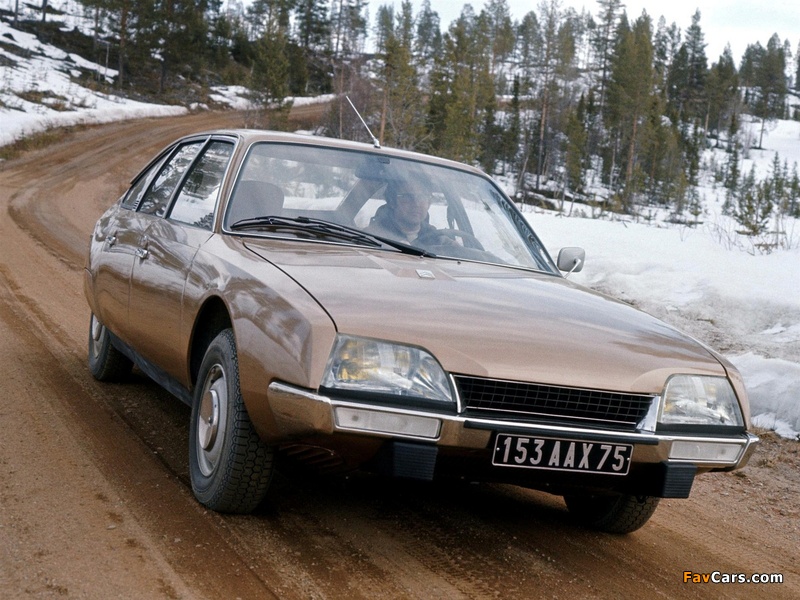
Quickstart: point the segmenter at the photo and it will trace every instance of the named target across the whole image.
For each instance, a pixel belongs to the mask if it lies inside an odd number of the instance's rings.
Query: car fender
[[[238,358],[240,386],[247,410],[260,435],[269,441],[273,420],[269,408],[268,385],[280,377],[280,381],[309,389],[316,389],[322,377],[336,334],[336,327],[331,317],[307,291],[280,269],[248,250],[235,238],[215,235],[211,237],[196,255],[185,287],[182,329],[184,333],[188,374],[192,339],[202,307],[213,297],[219,297],[227,309],[235,336]]]

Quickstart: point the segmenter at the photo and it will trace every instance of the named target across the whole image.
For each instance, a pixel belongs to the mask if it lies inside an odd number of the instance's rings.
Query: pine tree
[[[414,44],[412,7],[409,0],[404,0],[401,6],[401,13],[395,16],[391,7],[382,7],[378,14],[379,26],[379,50],[383,59],[382,80],[382,102],[379,139],[382,143],[406,149],[414,149],[424,134],[424,123],[423,106],[419,101],[419,89],[418,76],[412,56],[412,49]]]
[[[771,183],[767,181],[761,183],[757,182],[755,174],[755,167],[754,165],[748,175],[744,178],[734,214],[736,220],[742,228],[741,233],[748,236],[758,236],[764,233],[767,229],[770,215],[772,211],[772,204],[770,200],[771,192]]]
[[[271,35],[278,31],[280,31],[284,37],[287,37],[294,0],[254,0],[247,10],[248,18],[251,25],[256,36],[267,35]]]
[[[726,190],[725,199],[723,206],[723,213],[728,215],[733,214],[736,199],[738,195],[740,186],[741,168],[740,162],[739,145],[734,143],[728,157],[725,169],[725,177],[723,183]]]
[[[431,9],[430,0],[424,0],[416,19],[416,31],[414,47],[415,62],[420,73],[423,91],[428,91],[430,83],[428,73],[435,57],[441,53],[442,47],[442,38],[439,15]]]
[[[381,5],[378,9],[376,18],[375,35],[375,41],[377,49],[379,53],[385,52],[389,39],[394,36],[394,27],[395,13],[393,5]]]
[[[800,176],[798,173],[798,164],[794,162],[792,174],[789,180],[788,191],[788,203],[787,212],[788,216],[797,218],[800,217]]]
[[[209,60],[209,68],[221,74],[226,72],[231,63],[232,42],[234,35],[234,22],[227,14],[222,11],[222,0],[210,0],[208,15],[209,36],[207,49]]]
[[[521,78],[521,95],[526,96],[532,94],[535,90],[537,85],[536,68],[541,59],[542,43],[542,34],[539,20],[535,12],[531,11],[526,14],[518,25],[516,34],[517,44],[517,61]]]
[[[665,17],[661,16],[656,27],[653,40],[655,81],[657,89],[664,90],[666,85],[666,76],[671,58],[668,58],[668,42]]]
[[[514,79],[512,87],[512,95],[508,110],[509,115],[507,120],[507,124],[502,133],[502,153],[501,157],[503,167],[502,174],[505,174],[506,169],[519,170],[519,165],[517,161],[517,157],[520,151],[520,147],[521,139],[520,138],[522,127],[520,93],[520,80],[517,75]]]
[[[698,9],[693,15],[691,24],[686,33],[687,64],[688,68],[686,86],[687,84],[687,93],[688,109],[685,115],[687,120],[695,118],[706,119],[706,87],[708,72],[708,62],[706,57],[704,35],[700,26],[701,13]]]
[[[561,12],[559,0],[542,0],[539,6],[542,20],[542,48],[540,58],[538,77],[540,81],[538,103],[539,115],[539,127],[536,160],[536,188],[540,189],[542,177],[547,177],[550,168],[549,153],[557,133],[551,128],[558,116],[557,112],[560,90],[566,87],[566,81],[574,74],[575,50],[576,46],[573,26],[566,13]]]
[[[333,0],[332,24],[333,32],[332,49],[335,60],[350,59],[361,53],[367,33],[366,0]]]
[[[565,179],[566,187],[573,192],[583,192],[584,178],[586,163],[586,146],[588,137],[585,124],[585,101],[582,95],[579,102],[574,110],[569,111],[565,131]]]
[[[136,26],[138,19],[138,14],[134,11],[134,7],[140,5],[132,0],[109,0],[101,5],[107,12],[111,31],[116,34],[118,42],[118,63],[117,67],[118,73],[116,84],[118,88],[122,89],[126,83],[127,68],[129,61],[129,46],[131,46],[131,38],[136,39]]]
[[[794,89],[795,91],[800,92],[800,41],[798,44],[798,49],[797,53],[795,57],[795,73],[794,80],[795,78]]]
[[[672,23],[668,28],[665,18],[663,16],[659,18],[658,25],[654,35],[654,67],[656,78],[656,87],[660,93],[666,93],[667,83],[667,77],[670,66],[681,43],[681,32],[676,23]]]
[[[359,140],[363,134],[363,127],[351,110],[345,98],[348,94],[363,110],[367,109],[369,102],[367,91],[368,86],[361,79],[361,75],[357,68],[358,60],[362,53],[367,30],[367,20],[365,15],[366,5],[365,0],[333,0],[332,16],[331,65],[334,91],[338,94],[338,100],[332,108],[331,122],[328,127],[329,134],[344,138],[354,137]]]
[[[722,131],[731,132],[731,125],[736,122],[735,115],[739,107],[739,92],[738,75],[733,60],[730,45],[726,47],[718,62],[713,64],[709,73],[707,85],[708,109],[708,129],[716,133],[717,141],[717,147],[720,147],[719,140]]]
[[[280,129],[284,127],[289,107],[284,102],[289,90],[289,62],[287,52],[287,44],[282,32],[279,29],[271,34],[264,34],[254,43],[255,53],[251,74],[250,86],[253,102],[257,107],[256,111],[251,114],[250,126],[265,127]]]
[[[687,180],[690,186],[697,186],[699,182],[700,162],[704,136],[702,130],[696,120],[694,124],[690,129],[690,132],[684,141],[684,145],[686,158],[686,168]]]
[[[770,177],[772,196],[772,204],[780,208],[785,200],[788,175],[788,165],[782,165],[779,154],[776,151],[770,166]]]
[[[331,25],[328,9],[328,3],[324,0],[298,0],[294,10],[296,26],[297,40],[301,48],[308,54],[314,51],[324,51],[328,46],[330,41]]]
[[[690,100],[688,84],[689,80],[689,60],[688,51],[685,45],[681,45],[673,58],[668,70],[667,81],[668,114],[671,119],[676,122],[684,122]]]
[[[481,16],[485,19],[488,30],[490,49],[489,69],[494,79],[496,88],[499,94],[504,94],[506,82],[505,63],[512,53],[516,42],[508,5],[506,0],[488,0]]]
[[[443,37],[443,49],[431,73],[431,96],[429,104],[428,120],[431,150],[440,155],[470,163],[475,162],[482,153],[481,142],[488,127],[493,123],[492,119],[487,120],[486,112],[494,110],[493,105],[496,95],[489,67],[490,57],[489,38],[485,20],[476,17],[470,5],[465,5],[458,19],[453,22]]]
[[[751,104],[754,115],[762,120],[759,148],[763,147],[763,136],[767,122],[783,117],[785,110],[786,95],[788,91],[786,83],[786,52],[776,33],[770,38],[766,50],[761,56],[761,61],[755,64],[754,82],[757,92],[755,101]]]
[[[748,44],[741,60],[739,73],[742,85],[747,88],[757,85],[757,73],[759,66],[762,62],[766,51],[761,44],[757,42],[756,44]]]
[[[608,86],[611,67],[614,52],[615,40],[619,18],[623,10],[623,0],[597,0],[600,10],[598,17],[598,25],[592,41],[595,50],[597,69],[599,73],[599,95],[598,104],[600,111],[604,111],[606,92]]]
[[[520,116],[520,126],[519,135],[520,143],[515,194],[524,198],[522,191],[526,174],[530,171],[536,151],[536,139],[532,132],[538,129],[537,124],[538,118],[533,108],[533,99],[538,95],[540,86],[538,74],[538,68],[540,64],[543,46],[542,39],[542,29],[537,14],[533,11],[528,11],[516,27],[516,61],[518,65]]]
[[[622,196],[623,209],[629,212],[632,208],[633,196],[639,190],[638,177],[634,177],[638,160],[637,152],[640,145],[640,129],[651,106],[654,79],[651,22],[648,16],[643,15],[634,24],[632,29],[620,28],[620,37],[612,66],[608,95],[608,110],[609,122],[615,130],[624,150],[625,178],[625,186]]]
[[[205,14],[207,5],[205,1],[185,0],[162,0],[155,5],[161,5],[161,10],[155,11],[161,14],[161,18],[154,21],[156,25],[153,32],[156,41],[153,45],[159,49],[158,54],[160,58],[161,68],[159,80],[159,93],[164,93],[168,77],[179,69],[182,75],[191,77],[203,69],[208,30]]]
[[[686,194],[687,182],[683,167],[683,159],[675,126],[663,117],[665,110],[665,100],[661,95],[653,94],[650,99],[650,105],[639,154],[642,171],[646,173],[647,195],[654,202],[663,206],[681,206]]]

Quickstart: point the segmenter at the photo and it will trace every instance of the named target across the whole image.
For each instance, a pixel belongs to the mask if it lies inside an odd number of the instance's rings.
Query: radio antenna
[[[378,149],[381,148],[379,140],[373,135],[367,124],[348,96],[346,95],[345,97],[352,108],[364,126],[373,142],[373,146]]]

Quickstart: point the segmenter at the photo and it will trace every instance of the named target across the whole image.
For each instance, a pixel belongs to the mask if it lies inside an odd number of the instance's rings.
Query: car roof
[[[288,133],[269,130],[245,129],[221,129],[196,133],[185,137],[190,138],[206,135],[221,135],[238,137],[246,145],[256,142],[270,142],[287,143],[325,147],[371,153],[377,155],[416,160],[451,168],[468,171],[486,177],[483,171],[467,164],[422,153],[386,147],[376,147],[371,144],[308,134]]]

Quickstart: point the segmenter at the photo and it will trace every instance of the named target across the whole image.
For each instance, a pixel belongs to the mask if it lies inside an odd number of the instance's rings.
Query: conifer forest
[[[718,183],[726,189],[725,211],[756,236],[776,214],[800,218],[798,166],[775,159],[771,175],[761,180],[742,166],[747,152],[760,146],[763,133],[777,119],[800,119],[800,50],[778,35],[749,43],[743,56],[733,56],[729,46],[720,56],[707,56],[700,10],[688,16],[686,28],[654,15],[628,15],[621,0],[596,0],[594,10],[579,13],[555,0],[540,0],[528,14],[511,17],[506,0],[488,0],[478,9],[466,4],[455,21],[443,24],[427,0],[417,8],[408,0],[396,7],[358,0],[253,0],[244,5],[213,0],[79,0],[87,20],[92,21],[91,59],[117,69],[114,87],[121,93],[173,101],[186,86],[240,85],[248,89],[254,105],[270,109],[265,127],[282,128],[281,114],[291,107],[291,97],[331,94],[330,108],[318,134],[368,141],[366,129],[345,99],[350,98],[382,145],[420,151],[474,164],[499,179],[518,201],[543,204],[557,209],[576,202],[592,213],[611,211],[628,214],[663,208],[677,222],[691,223],[698,211],[698,185],[705,148],[723,149],[725,158],[710,166]],[[46,26],[48,2],[44,1],[40,29]]]

